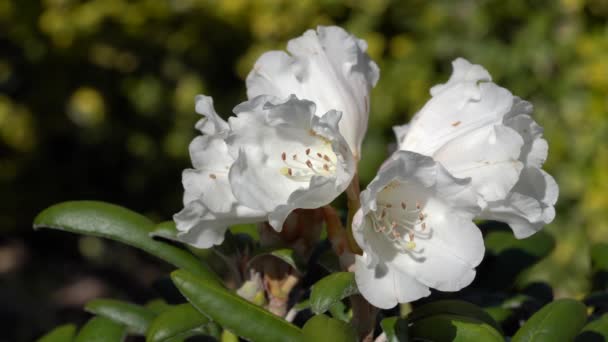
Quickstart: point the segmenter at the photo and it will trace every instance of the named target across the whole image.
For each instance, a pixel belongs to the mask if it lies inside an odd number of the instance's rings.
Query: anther
[[[293,175],[292,170],[293,169],[289,168],[287,170],[288,175],[291,176]]]
[[[310,169],[313,169],[313,166],[311,161],[309,159],[308,161],[307,159],[306,164]]]
[[[401,202],[401,206],[404,211],[407,207],[407,205],[403,202]]]
[[[423,213],[421,212],[418,214],[418,218],[422,221],[426,218],[425,217]]]
[[[423,231],[424,230],[426,229],[426,224],[424,221],[421,226]]]
[[[286,159],[286,153],[284,152],[282,152],[281,157],[284,162]]]
[[[329,171],[329,166],[327,164],[323,164],[323,169],[327,171]]]
[[[421,206],[419,202],[417,200],[416,204],[416,208],[419,209],[421,208]]]
[[[297,160],[297,154],[293,154],[292,158],[293,160]]]
[[[216,179],[217,178],[215,174],[209,174],[209,177],[212,179]]]
[[[330,162],[331,161],[329,157],[326,155],[324,155],[323,158],[324,160]]]
[[[318,153],[316,153],[319,158],[322,158],[324,156],[322,154],[317,152]]]
[[[386,212],[384,208],[383,210],[380,217],[382,219],[386,216]]]
[[[392,204],[386,204],[386,208],[392,208]]]
[[[310,153],[310,148],[307,148],[305,152],[306,152],[306,155],[309,155]]]

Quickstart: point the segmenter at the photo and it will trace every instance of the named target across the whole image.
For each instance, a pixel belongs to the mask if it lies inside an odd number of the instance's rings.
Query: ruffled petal
[[[406,136],[402,141],[399,148],[420,153],[426,155],[432,155],[443,146],[452,140],[483,127],[502,123],[504,117],[512,108],[514,101],[514,97],[508,90],[490,82],[489,73],[479,65],[472,65],[463,59],[458,59],[454,64],[454,71],[449,81],[442,85],[431,88],[433,96],[413,118]]]
[[[206,117],[202,119],[196,123],[195,128],[202,132],[204,134],[213,135],[220,134],[224,132],[228,129],[228,125],[226,121],[221,118],[214,109],[213,100],[211,97],[203,95],[197,95],[195,98],[195,108],[196,112]]]
[[[532,235],[554,219],[555,215],[555,211],[554,206],[557,200],[559,192],[559,188],[553,177],[541,169],[533,168],[527,168],[522,171],[520,180],[515,186],[509,197],[504,200],[495,202],[490,202],[479,217],[481,218],[499,221],[509,224],[517,238],[525,238]]]
[[[338,27],[320,27],[315,30],[306,31],[302,36],[290,41],[287,49],[291,55],[278,51],[267,52],[260,57],[246,80],[248,97],[251,99],[261,95],[271,95],[282,99],[294,94],[300,98],[313,101],[317,106],[316,115],[320,116],[333,109],[344,113],[343,119],[340,123],[340,131],[354,153],[358,154],[367,128],[370,90],[377,82],[380,70],[365,52],[367,48],[366,44]]]

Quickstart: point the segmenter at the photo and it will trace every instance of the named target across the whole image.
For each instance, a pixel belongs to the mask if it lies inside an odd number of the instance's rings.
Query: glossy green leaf
[[[75,342],[119,342],[124,340],[127,334],[127,330],[125,326],[105,317],[93,317],[82,327],[75,340]]]
[[[173,306],[169,304],[163,299],[155,299],[150,301],[145,304],[145,307],[151,311],[157,314],[159,314],[166,311],[167,310]]]
[[[380,323],[381,327],[387,338],[387,342],[404,342],[409,341],[408,332],[408,324],[407,320],[399,317],[389,317],[384,319]]]
[[[174,306],[156,317],[149,327],[146,336],[147,342],[155,342],[166,341],[171,339],[184,338],[191,336],[198,332],[202,332],[203,327],[210,322],[208,318],[202,314],[190,304],[187,303]]]
[[[448,314],[440,314],[427,317],[416,321],[409,326],[409,336],[415,340],[443,341],[462,342],[474,341],[495,342],[504,342],[504,337],[492,326],[482,321],[472,318],[458,315]]]
[[[317,315],[309,319],[302,328],[302,332],[304,337],[304,341],[309,342],[327,341],[336,342],[353,342],[357,341],[356,333],[355,332],[351,325],[337,319],[331,318],[325,315]]]
[[[415,309],[408,316],[408,321],[413,322],[437,315],[454,315],[476,320],[487,324],[500,332],[502,330],[497,322],[486,312],[481,308],[471,303],[460,300],[439,300],[424,305]]]
[[[37,342],[69,342],[73,341],[76,331],[76,326],[73,324],[66,324],[57,327],[52,330],[37,340]]]
[[[144,216],[122,207],[98,201],[72,201],[57,204],[50,207],[41,212],[34,220],[34,229],[46,227],[87,235],[98,236],[115,240],[141,249],[148,253],[158,257],[179,268],[185,269],[211,281],[218,281],[216,276],[207,265],[187,251],[163,242],[153,240],[148,234],[155,226],[153,222]]]
[[[586,307],[581,303],[575,300],[569,299],[560,299],[546,305],[531,317],[525,323],[512,338],[512,342],[527,342],[572,341],[579,332],[585,323],[586,319]]]
[[[513,316],[513,310],[500,306],[492,306],[494,307],[490,307],[484,308],[484,311],[490,315],[494,321],[500,324],[504,323],[506,321],[511,317]]]
[[[253,256],[249,262],[250,266],[256,262],[259,262],[262,258],[269,257],[274,257],[279,259],[291,266],[295,270],[302,273],[305,268],[305,264],[298,256],[293,249],[287,248],[273,248],[269,249],[263,249],[259,251]]]
[[[156,313],[142,306],[116,300],[108,299],[96,299],[86,303],[85,310],[96,315],[108,318],[127,327],[129,332],[133,334],[141,335],[145,334],[150,323],[157,315]]]
[[[215,283],[211,283],[200,277],[183,270],[177,270],[171,274],[173,281],[177,287],[193,306],[225,328],[240,336],[253,341],[298,341],[302,335],[300,329],[278,317],[232,293]]]
[[[608,314],[604,314],[604,315],[597,319],[592,321],[585,325],[580,334],[576,337],[575,342],[585,342],[608,341]]]
[[[165,221],[160,223],[153,227],[153,229],[149,232],[149,236],[155,238],[153,237],[158,237],[174,241],[179,241],[177,238],[177,234],[178,232],[174,221]]]
[[[311,308],[312,311],[317,314],[323,313],[326,311],[337,302],[342,300],[342,299],[359,293],[355,282],[354,273],[350,272],[336,272],[322,279],[312,286],[310,298]]]

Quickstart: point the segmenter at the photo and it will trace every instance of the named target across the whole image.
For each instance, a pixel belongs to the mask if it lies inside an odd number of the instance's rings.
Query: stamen
[[[284,162],[286,159],[286,153],[284,152],[282,152],[281,157]]]
[[[317,152],[318,153],[316,153],[319,158],[322,158],[324,156],[322,154]]]
[[[324,155],[323,158],[324,160],[330,162],[331,161],[329,157],[326,155]]]
[[[307,159],[306,164],[309,168],[315,170],[313,169],[313,165],[312,163],[309,159],[308,161]]]
[[[307,148],[305,152],[306,152],[306,155],[309,155],[310,153],[310,148]]]
[[[291,176],[293,175],[292,170],[293,169],[289,168],[287,170],[288,175]]]
[[[293,160],[297,160],[297,154],[293,154],[292,158]]]
[[[323,169],[327,171],[329,171],[329,166],[327,164],[323,164]]]
[[[424,214],[421,212],[419,212],[418,217],[422,222],[425,218]]]
[[[210,178],[215,180],[217,177],[215,174],[212,173],[210,174],[209,175]]]

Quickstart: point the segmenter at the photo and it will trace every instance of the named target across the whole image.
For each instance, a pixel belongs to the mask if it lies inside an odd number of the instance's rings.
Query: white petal
[[[366,44],[338,27],[318,27],[317,31],[309,30],[299,37],[290,41],[287,48],[291,55],[277,51],[268,52],[259,58],[247,79],[247,92],[250,99],[260,95],[272,95],[282,99],[293,93],[300,98],[310,100],[317,104],[317,116],[332,110],[344,112],[344,117],[340,124],[340,130],[353,152],[358,153],[367,127],[370,89],[376,84],[379,76],[379,69],[366,53]]]
[[[482,234],[469,217],[462,217],[455,213],[449,212],[444,208],[431,208],[426,209],[429,213],[427,224],[432,231],[432,236],[429,240],[421,239],[416,239],[416,247],[423,251],[420,262],[406,254],[397,255],[391,262],[394,267],[406,272],[427,286],[443,291],[457,291],[469,285],[475,277],[475,268],[482,260],[485,250]]]
[[[455,84],[464,82],[471,83],[469,82],[477,83],[483,81],[490,82],[492,79],[488,71],[480,65],[472,64],[464,58],[457,58],[452,62],[453,72],[448,81],[444,84],[437,85],[431,88],[430,92],[432,96],[436,96],[447,89],[448,89]],[[473,98],[478,100],[479,96],[474,96]]]
[[[532,235],[554,219],[555,215],[554,206],[558,197],[559,189],[553,177],[541,169],[533,168],[526,168],[522,172],[520,181],[515,186],[511,195],[503,201],[493,202],[489,203],[480,216],[481,218],[505,222],[509,224],[517,238],[524,238]]]
[[[493,83],[485,82],[477,83],[487,78],[478,78],[482,73],[474,70],[469,74],[477,77],[468,77],[466,72],[459,72],[455,70],[450,81],[434,91],[434,95],[416,115],[412,120],[408,133],[400,146],[400,150],[409,150],[430,156],[447,143],[456,138],[467,134],[479,128],[490,125],[502,123],[504,117],[512,108],[514,97],[508,90],[500,87]]]
[[[227,146],[223,139],[216,135],[214,136],[205,135],[196,137],[191,143],[189,148],[193,165],[196,169],[185,169],[182,175],[182,182],[185,190],[183,200],[185,205],[195,200],[201,200],[208,209],[215,212],[229,212],[236,203],[236,200],[233,195],[228,179],[229,166],[235,161],[229,156]]]
[[[232,211],[225,213],[215,213],[211,211],[198,199],[187,204],[179,213],[175,214],[173,218],[176,223],[179,240],[199,248],[208,248],[222,243],[224,239],[224,235],[229,226],[236,224],[262,222],[265,220],[265,213],[253,211],[247,207],[239,206],[234,207]]]
[[[548,145],[545,139],[542,138],[543,130],[529,115],[522,114],[507,119],[505,122],[506,125],[512,128],[522,136],[525,144],[522,149],[521,154],[519,159],[528,167],[541,168],[547,158],[548,152]]]
[[[461,178],[471,178],[473,186],[485,201],[494,201],[504,199],[519,179],[519,175],[523,167],[522,163],[518,160],[521,149],[524,143],[522,138],[517,132],[510,128],[502,125],[492,125],[483,127],[455,139],[438,150],[433,157],[445,167],[455,176]]]
[[[200,131],[205,134],[213,135],[220,134],[228,129],[228,124],[217,113],[214,108],[213,101],[211,97],[203,95],[197,95],[195,99],[195,108],[196,112],[205,116],[206,117],[198,121],[195,127]]]
[[[362,261],[362,257],[357,255],[355,265],[355,279],[359,290],[363,297],[373,305],[382,309],[389,309],[400,303],[408,303],[423,297],[430,295],[430,291],[427,287],[408,275],[390,268],[385,265],[378,265],[374,267],[369,267],[366,263]]]

